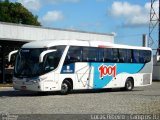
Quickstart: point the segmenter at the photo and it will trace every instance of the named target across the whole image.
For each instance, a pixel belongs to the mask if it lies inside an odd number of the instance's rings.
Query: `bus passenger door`
[[[88,89],[89,87],[89,83],[90,85],[89,81],[90,67],[88,62],[83,60],[83,57],[85,56],[82,55],[83,51],[83,47],[77,46],[70,46],[70,47],[66,56],[64,64],[67,66],[73,65],[74,67],[73,73],[71,74],[74,74],[74,78],[75,78],[73,82],[74,86],[74,89]]]
[[[77,82],[76,87],[78,89],[91,89],[93,86],[93,73],[92,75],[93,71],[93,67],[88,64],[90,63],[88,63],[79,62],[75,64],[75,70],[76,84]]]

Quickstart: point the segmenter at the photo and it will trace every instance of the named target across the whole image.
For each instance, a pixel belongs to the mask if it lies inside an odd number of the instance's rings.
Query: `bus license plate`
[[[22,90],[26,90],[26,86],[21,86],[21,88]]]

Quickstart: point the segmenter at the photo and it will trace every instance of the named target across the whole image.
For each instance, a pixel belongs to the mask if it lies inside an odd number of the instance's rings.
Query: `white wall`
[[[54,39],[74,39],[91,40],[98,40],[110,42],[114,43],[114,36],[111,34],[102,34],[92,33],[80,31],[67,30],[57,29],[45,28],[33,26],[23,25],[8,23],[0,22],[0,40],[6,40],[23,41],[32,41],[37,40]]]
[[[155,54],[153,57],[153,80],[160,80],[160,60],[158,63],[157,60],[157,56]]]

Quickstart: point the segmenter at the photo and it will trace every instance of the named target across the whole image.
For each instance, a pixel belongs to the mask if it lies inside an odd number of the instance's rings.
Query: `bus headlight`
[[[35,83],[39,82],[36,80],[31,81],[34,83]]]
[[[48,76],[42,76],[44,77],[40,77],[39,80],[42,81],[48,78],[46,77]]]

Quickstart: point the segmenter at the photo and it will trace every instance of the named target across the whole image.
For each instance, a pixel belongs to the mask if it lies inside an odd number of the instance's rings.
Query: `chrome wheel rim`
[[[127,83],[127,87],[130,91],[132,88],[132,84],[129,80]]]
[[[66,83],[62,84],[62,85],[61,89],[62,93],[66,93],[68,91],[68,87]]]

